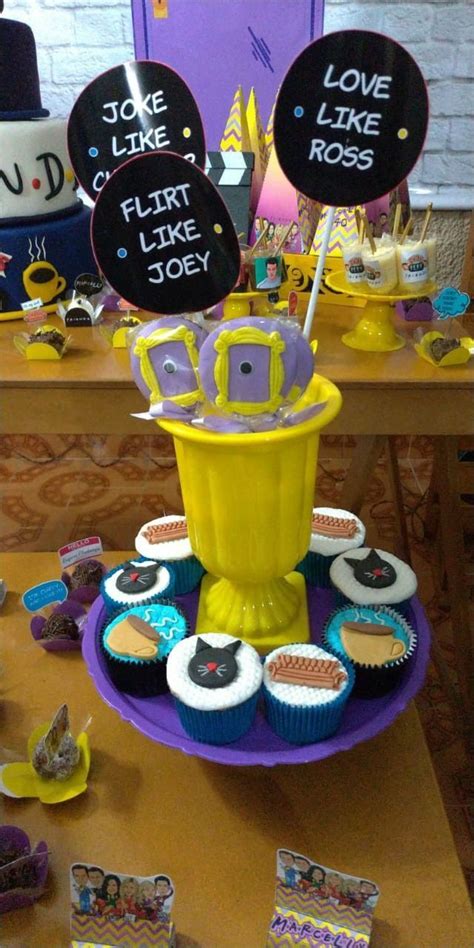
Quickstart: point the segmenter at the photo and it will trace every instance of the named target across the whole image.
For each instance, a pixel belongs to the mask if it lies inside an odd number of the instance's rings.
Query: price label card
[[[30,612],[37,612],[49,604],[63,602],[68,597],[68,591],[66,586],[62,581],[52,580],[37,585],[29,589],[23,594],[22,599],[23,606]]]
[[[104,186],[97,200],[92,219],[92,240],[98,267],[116,292],[141,309],[166,315],[200,311],[214,306],[230,293],[237,281],[240,267],[240,253],[237,236],[225,204],[209,178],[195,165],[177,155],[165,152],[157,152],[133,159],[117,170]]]
[[[276,105],[274,121],[274,140],[279,162],[285,174],[295,188],[312,199],[331,206],[348,206],[370,202],[394,189],[409,173],[420,155],[426,134],[428,119],[428,101],[425,83],[419,67],[405,49],[391,39],[373,32],[349,30],[329,34],[305,48],[290,68],[282,84]]]
[[[111,173],[132,157],[162,149],[176,152],[202,168],[205,162],[205,143],[202,122],[197,105],[186,83],[175,71],[157,61],[127,62],[115,67],[96,78],[83,90],[72,109],[68,125],[68,149],[77,178],[88,195],[94,200]]]
[[[58,554],[62,568],[64,569],[84,559],[91,558],[101,555],[103,552],[102,542],[99,536],[85,538],[72,542],[62,547],[58,550]]]

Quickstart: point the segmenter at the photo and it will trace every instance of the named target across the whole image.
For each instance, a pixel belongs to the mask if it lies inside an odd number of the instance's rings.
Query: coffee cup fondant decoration
[[[68,148],[75,173],[85,191],[94,200],[113,171],[135,156],[160,150],[171,151],[204,168],[205,159],[205,143],[202,123],[198,108],[190,90],[180,75],[164,64],[151,61],[126,62],[114,67],[96,78],[83,90],[73,107],[68,126]]]
[[[392,626],[374,623],[360,622],[344,622],[341,628],[341,641],[348,656],[354,661],[360,664],[382,665],[400,658],[406,653],[406,645],[401,639],[396,637]]]
[[[228,210],[214,186],[200,169],[185,159],[167,152],[156,152],[132,159],[114,172],[100,192],[94,210],[92,222],[92,240],[98,266],[114,290],[141,309],[166,315],[189,312],[199,312],[213,307],[231,292],[237,281],[240,268],[240,253],[238,241]]]

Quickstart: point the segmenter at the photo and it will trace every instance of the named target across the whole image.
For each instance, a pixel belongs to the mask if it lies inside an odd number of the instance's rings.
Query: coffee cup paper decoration
[[[425,83],[419,67],[405,49],[387,37],[368,31],[349,30],[329,34],[305,48],[290,68],[280,88],[274,115],[274,143],[281,168],[295,188],[311,199],[330,206],[305,327],[305,334],[309,336],[320,281],[336,207],[364,204],[384,195],[406,178],[420,155],[427,130],[428,116],[428,101]]]
[[[72,164],[77,177],[85,191],[94,200],[111,173],[132,157],[162,149],[176,152],[202,168],[205,162],[205,142],[202,122],[198,108],[190,90],[178,73],[161,63],[150,61],[128,62],[112,68],[95,79],[83,90],[72,109],[68,125],[68,147]]]
[[[215,187],[198,167],[180,156],[167,152],[155,152],[131,160],[114,172],[98,196],[92,219],[92,240],[98,267],[116,292],[142,309],[166,315],[202,311],[215,305],[231,292],[237,281],[240,268],[240,253],[238,241],[229,213]]]

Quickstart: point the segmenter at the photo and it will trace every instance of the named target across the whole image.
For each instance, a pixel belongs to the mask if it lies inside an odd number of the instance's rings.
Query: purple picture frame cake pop
[[[197,368],[198,364],[199,351],[207,335],[206,331],[196,322],[186,318],[169,316],[151,322],[139,329],[133,338],[130,350],[131,367],[134,380],[141,393],[149,400],[151,406],[165,400],[178,409],[193,409],[202,398]]]

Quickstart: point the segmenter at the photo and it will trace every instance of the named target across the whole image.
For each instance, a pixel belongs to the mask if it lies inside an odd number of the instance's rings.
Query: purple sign
[[[255,88],[264,125],[268,121],[278,88],[288,67],[298,53],[310,42],[322,34],[324,0],[235,0],[225,3],[196,0],[132,0],[136,58],[141,59],[157,59],[177,70],[191,88],[202,112],[208,149],[218,150],[235,91],[240,84],[246,96]]]

